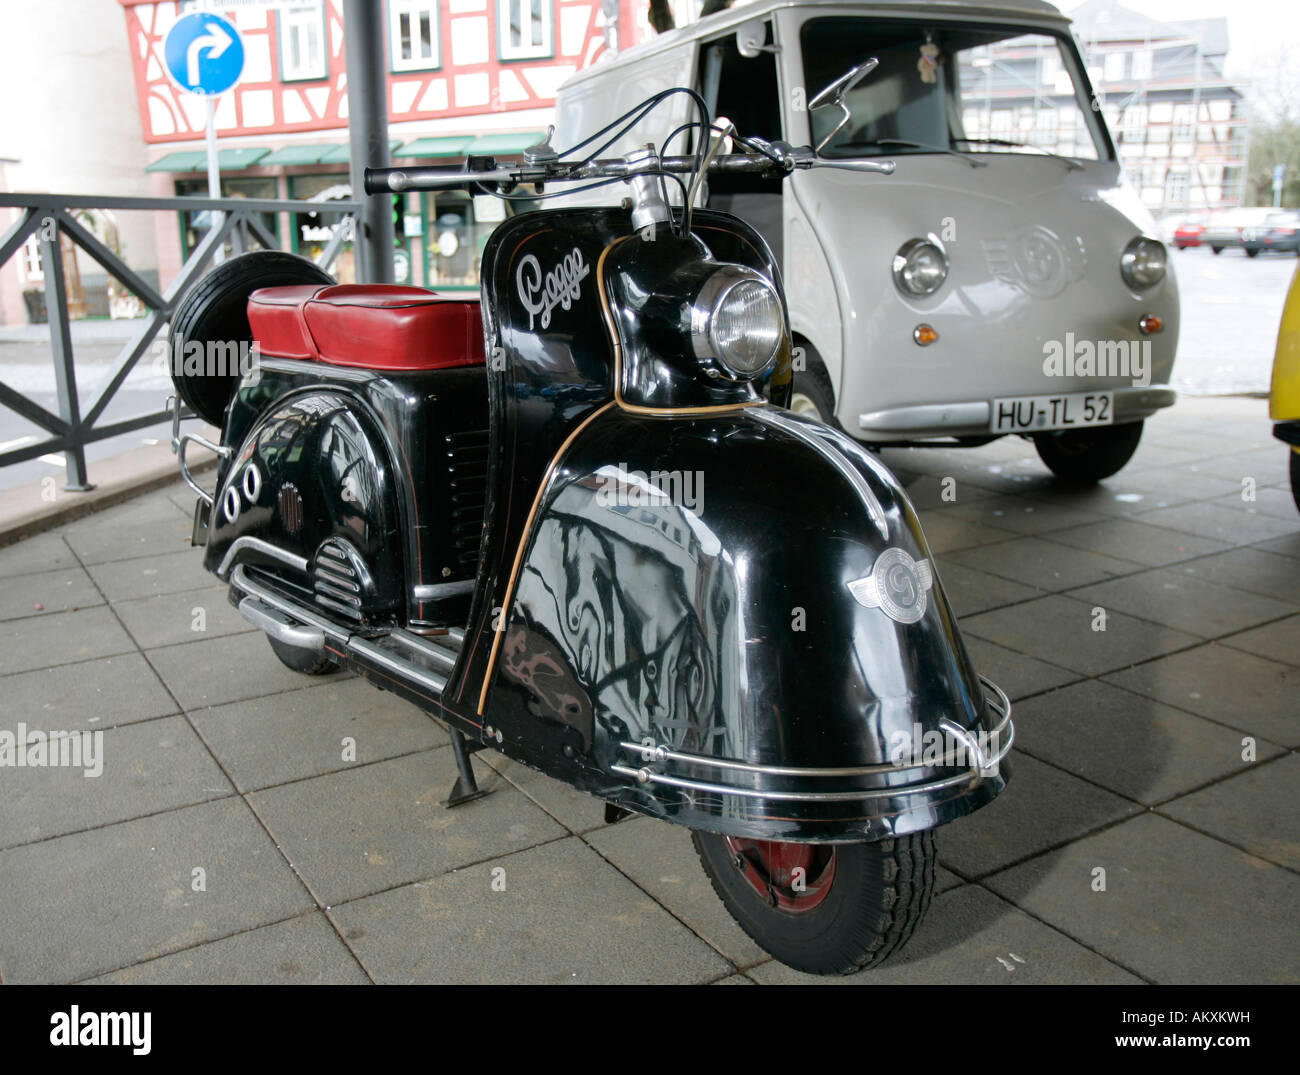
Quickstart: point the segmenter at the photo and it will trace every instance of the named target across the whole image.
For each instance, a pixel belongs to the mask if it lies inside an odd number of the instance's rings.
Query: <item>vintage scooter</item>
[[[877,964],[906,943],[929,904],[935,877],[935,828],[988,804],[1006,785],[1012,730],[1008,697],[972,667],[914,511],[898,482],[877,458],[834,428],[788,411],[792,353],[779,271],[762,237],[735,217],[690,208],[707,172],[785,173],[822,164],[888,173],[888,162],[820,162],[810,150],[740,139],[744,152],[720,153],[720,138],[689,156],[663,157],[652,148],[616,160],[534,146],[520,166],[473,158],[466,167],[368,171],[366,193],[457,188],[536,200],[564,181],[623,183],[623,207],[534,210],[506,219],[486,244],[480,300],[388,285],[338,286],[310,263],[278,252],[253,252],[212,270],[173,319],[173,350],[256,340],[261,368],[242,379],[178,370],[175,438],[183,474],[199,494],[193,539],[245,618],[263,630],[283,663],[308,674],[344,667],[416,704],[448,727],[460,773],[447,807],[480,795],[468,755],[486,746],[605,801],[609,821],[632,811],[689,827],[703,867],[732,915],[757,943],[792,968],[842,974]],[[185,460],[192,442],[219,453],[215,492],[198,486]],[[220,445],[180,431],[180,400],[223,430]]]

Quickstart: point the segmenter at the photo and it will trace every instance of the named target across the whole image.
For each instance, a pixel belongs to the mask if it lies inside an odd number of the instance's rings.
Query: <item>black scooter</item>
[[[707,172],[783,173],[819,165],[888,173],[887,161],[822,161],[809,149],[740,138],[734,154],[705,138],[695,155],[661,156],[651,147],[613,160],[534,146],[519,166],[475,158],[465,167],[368,171],[367,194],[456,188],[536,201],[564,182],[623,184],[622,207],[541,209],[510,217],[494,231],[483,254],[481,301],[391,285],[339,286],[309,262],[278,252],[256,252],[218,266],[190,293],[173,321],[173,350],[256,342],[261,366],[243,379],[177,367],[174,439],[184,476],[199,494],[193,539],[245,618],[265,632],[282,662],[308,675],[344,667],[421,707],[448,727],[460,771],[448,807],[480,795],[468,755],[486,746],[604,800],[611,821],[633,811],[690,827],[703,866],[730,912],[755,941],[787,965],[815,973],[847,973],[878,964],[906,942],[927,908],[935,879],[935,828],[987,804],[1005,787],[1012,730],[1008,697],[971,666],[914,511],[898,482],[879,460],[840,430],[788,412],[792,352],[779,271],[763,238],[737,218],[690,207]],[[186,446],[197,441],[220,455],[215,492],[199,487],[186,466]],[[181,402],[224,431],[219,445],[180,430]]]

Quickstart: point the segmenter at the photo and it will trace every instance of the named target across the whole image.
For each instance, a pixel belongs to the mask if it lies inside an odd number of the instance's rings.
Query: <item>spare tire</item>
[[[228,360],[253,340],[247,314],[247,301],[253,291],[266,287],[336,283],[330,275],[309,260],[283,251],[255,251],[226,261],[204,276],[187,294],[172,316],[169,344],[171,378],[179,395],[189,409],[213,426],[223,426],[226,407],[238,384],[240,371]],[[215,356],[224,359],[218,363],[210,360]],[[198,343],[198,352],[191,345]]]

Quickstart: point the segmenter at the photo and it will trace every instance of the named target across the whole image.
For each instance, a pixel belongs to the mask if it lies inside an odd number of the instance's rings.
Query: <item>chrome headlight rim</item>
[[[1168,252],[1163,241],[1144,234],[1136,236],[1127,243],[1120,256],[1120,274],[1127,287],[1136,292],[1148,291],[1162,283],[1166,279],[1168,268]],[[1145,258],[1155,254],[1158,266],[1153,273],[1149,264],[1145,263]]]
[[[891,262],[891,270],[896,288],[907,299],[923,299],[930,298],[942,289],[950,274],[951,265],[946,250],[936,235],[929,234],[924,236],[916,236],[905,241],[898,249]],[[942,271],[936,280],[928,286],[917,287],[908,282],[907,270],[913,263],[914,256],[927,249],[932,249],[938,256]]]
[[[787,333],[783,308],[779,293],[771,281],[761,273],[740,265],[723,265],[708,276],[693,301],[690,316],[692,349],[695,357],[701,360],[708,376],[739,382],[750,382],[759,378],[771,369],[778,356]],[[718,315],[727,301],[739,287],[758,286],[767,293],[775,318],[772,345],[760,364],[750,367],[735,361],[736,357],[717,337]]]

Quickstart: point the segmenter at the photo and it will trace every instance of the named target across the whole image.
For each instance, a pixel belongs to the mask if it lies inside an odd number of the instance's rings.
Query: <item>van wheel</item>
[[[834,406],[834,392],[828,375],[820,358],[810,345],[804,344],[806,368],[793,374],[792,396],[789,407],[792,412],[816,418],[827,424],[835,425]]]
[[[1039,456],[1054,474],[1066,481],[1083,484],[1096,482],[1115,474],[1131,459],[1138,446],[1144,423],[1139,421],[1119,425],[1035,434],[1034,441]]]
[[[291,671],[313,676],[327,674],[337,670],[338,666],[334,660],[322,653],[317,653],[312,650],[289,645],[268,635],[267,639],[271,648],[279,660]]]
[[[219,343],[227,345],[253,342],[247,312],[249,294],[262,287],[335,283],[333,277],[305,258],[279,251],[262,250],[241,255],[214,268],[189,290],[171,318],[170,346],[172,380],[181,399],[196,414],[212,425],[222,427],[227,405],[238,383],[238,376],[225,372],[184,372],[188,345],[198,343],[206,354],[208,344]]]
[[[1223,247],[1219,246],[1211,246],[1212,253],[1215,255],[1218,255],[1222,253]]]
[[[833,845],[743,839],[696,831],[691,834],[699,859],[716,892],[734,919],[756,943],[789,967],[816,975],[850,974],[879,965],[906,945],[929,907],[935,881],[936,845],[933,830],[877,842]]]
[[[1259,249],[1248,249],[1244,250],[1248,258],[1253,258],[1257,257],[1260,252]]]
[[[1290,451],[1289,474],[1290,484],[1293,497],[1298,511],[1300,511],[1300,451]]]

